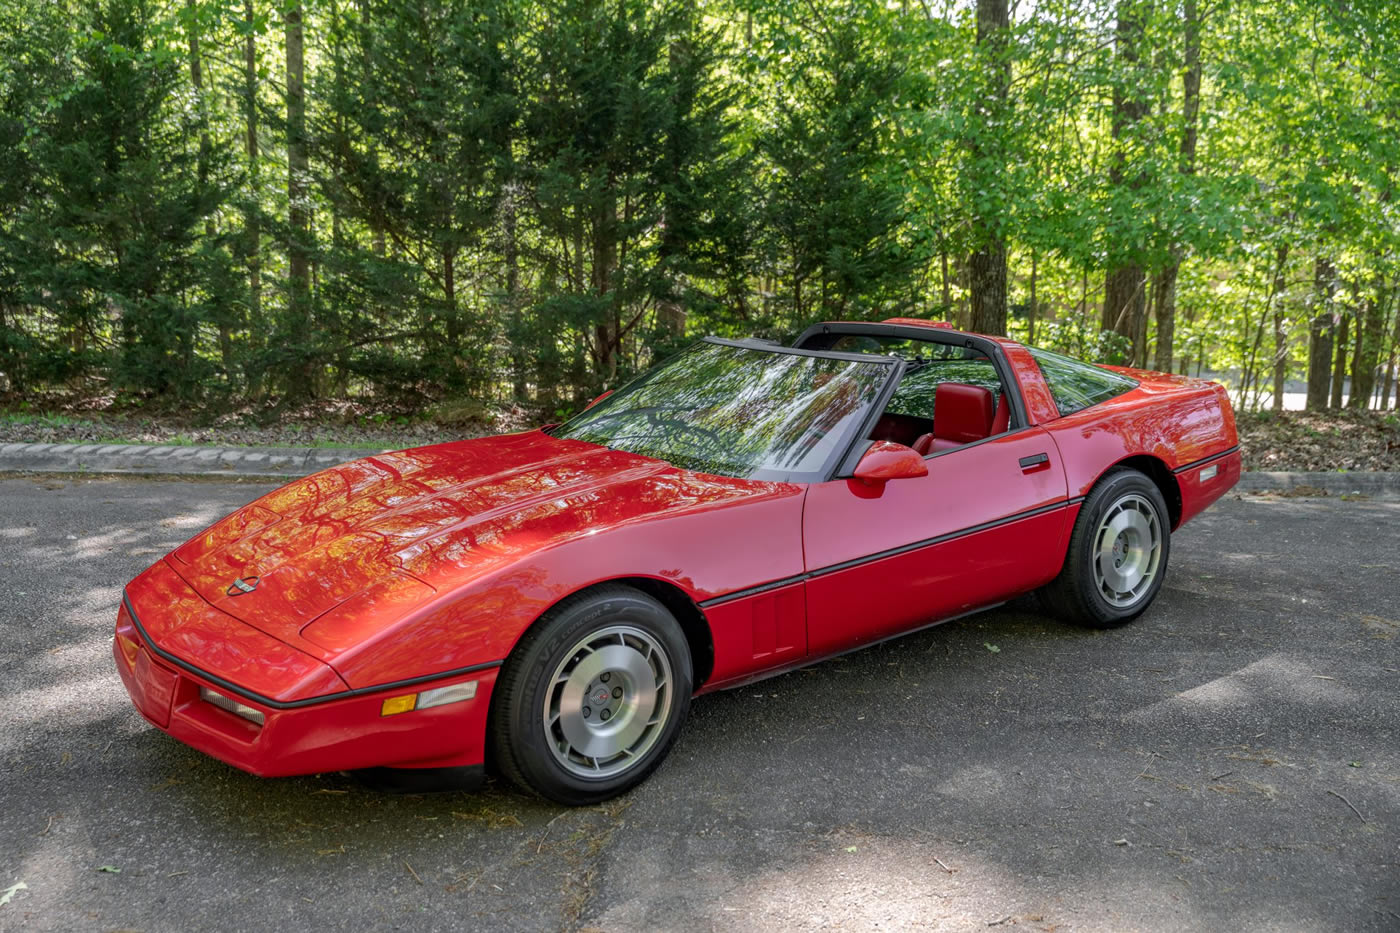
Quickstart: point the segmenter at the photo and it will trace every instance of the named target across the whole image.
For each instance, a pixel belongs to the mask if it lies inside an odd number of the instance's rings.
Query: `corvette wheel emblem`
[[[227,596],[237,596],[253,592],[257,587],[259,580],[259,576],[251,576],[244,578],[236,579],[226,590]]]

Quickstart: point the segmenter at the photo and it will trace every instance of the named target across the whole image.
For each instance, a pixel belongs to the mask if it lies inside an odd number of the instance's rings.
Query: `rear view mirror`
[[[853,473],[854,478],[868,485],[873,485],[894,479],[922,477],[928,475],[928,467],[922,456],[911,447],[888,441],[875,441],[861,458]]]

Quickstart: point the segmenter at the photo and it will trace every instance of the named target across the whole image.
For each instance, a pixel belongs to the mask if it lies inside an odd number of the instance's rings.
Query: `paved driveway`
[[[0,912],[2,930],[703,929],[1400,930],[1400,503],[1248,499],[1222,502],[1175,538],[1170,578],[1153,611],[1133,626],[1104,634],[1067,629],[1020,607],[994,611],[702,701],[666,766],[630,796],[599,809],[561,810],[494,784],[481,793],[413,797],[377,795],[338,775],[271,781],[248,778],[150,729],[129,705],[112,668],[109,633],[121,583],[208,522],[269,487],[257,485],[17,478],[0,483],[0,894],[24,881]]]

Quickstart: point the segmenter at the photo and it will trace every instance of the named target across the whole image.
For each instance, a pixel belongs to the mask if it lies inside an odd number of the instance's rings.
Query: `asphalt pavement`
[[[493,782],[479,793],[397,797],[371,791],[340,775],[261,781],[213,761],[148,727],[129,704],[112,665],[110,633],[122,583],[190,535],[270,485],[49,476],[0,482],[0,843],[0,930],[784,930],[788,929],[1398,931],[1400,920],[1400,501],[1230,497],[1174,536],[1170,574],[1156,604],[1138,623],[1110,632],[1077,631],[1016,605],[937,627],[752,686],[700,699],[668,763],[631,795],[597,809],[560,809]]]

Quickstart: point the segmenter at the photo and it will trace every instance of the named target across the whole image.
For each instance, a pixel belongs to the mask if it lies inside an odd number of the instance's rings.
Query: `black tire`
[[[1094,628],[1109,628],[1125,624],[1141,615],[1156,597],[1166,573],[1170,549],[1170,516],[1159,488],[1146,476],[1132,468],[1118,467],[1105,474],[1090,492],[1076,519],[1063,568],[1057,578],[1040,591],[1042,602],[1052,613],[1068,622]],[[1107,560],[1111,566],[1123,548],[1124,562],[1135,565],[1141,555],[1134,545],[1121,545],[1126,536],[1143,534],[1135,523],[1140,520],[1155,524],[1159,537],[1156,556],[1147,555],[1141,588],[1118,594],[1113,585],[1131,577],[1110,577],[1097,565],[1104,546],[1111,545]],[[1106,524],[1126,510],[1140,514],[1123,518],[1132,525],[1125,530],[1123,539],[1111,534]]]
[[[693,682],[689,646],[680,625],[661,603],[644,593],[622,585],[606,585],[573,596],[558,604],[532,626],[508,657],[493,691],[488,731],[494,766],[521,788],[564,805],[588,805],[614,797],[643,781],[661,763],[677,736],[687,715]],[[638,738],[612,754],[591,758],[578,749],[597,751],[625,742],[639,728]],[[611,695],[595,702],[589,695],[598,690]],[[576,748],[571,742],[582,730],[583,742]]]

